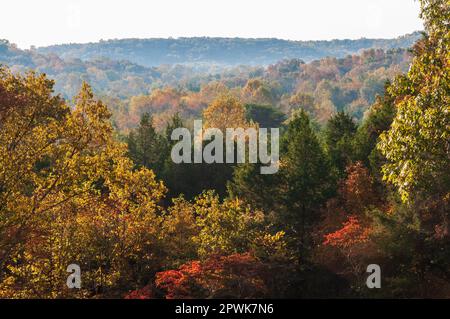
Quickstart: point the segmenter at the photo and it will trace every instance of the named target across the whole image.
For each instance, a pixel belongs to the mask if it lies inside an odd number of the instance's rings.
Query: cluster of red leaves
[[[242,298],[248,298],[261,296],[267,290],[264,283],[264,278],[267,274],[265,265],[249,254],[234,254],[229,256],[213,256],[202,262],[194,261],[184,264],[177,270],[171,270],[157,273],[155,283],[157,288],[165,291],[165,298],[170,299],[203,298],[217,298],[231,296]]]
[[[324,245],[334,246],[340,248],[347,248],[353,245],[366,242],[368,240],[369,230],[368,228],[361,226],[361,225],[357,217],[351,215],[348,220],[344,223],[342,228],[332,233],[325,235]]]
[[[170,270],[157,273],[155,283],[158,288],[166,292],[165,299],[183,299],[194,298],[193,292],[201,289],[197,283],[202,274],[202,268],[199,261],[193,261],[183,265],[177,270]]]
[[[126,295],[125,295],[124,299],[151,299],[153,298],[153,294],[152,290],[150,286],[146,286],[144,287],[130,292]]]

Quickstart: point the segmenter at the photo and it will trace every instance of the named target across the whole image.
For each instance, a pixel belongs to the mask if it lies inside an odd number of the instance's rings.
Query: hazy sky
[[[352,39],[363,37],[372,38],[390,38],[423,29],[422,21],[418,18],[419,8],[418,0],[38,0],[2,0],[0,16],[0,38],[7,39],[23,48],[27,48],[31,45],[41,46],[60,43],[97,41],[101,39],[126,38],[211,36],[226,37],[272,37],[297,40]]]

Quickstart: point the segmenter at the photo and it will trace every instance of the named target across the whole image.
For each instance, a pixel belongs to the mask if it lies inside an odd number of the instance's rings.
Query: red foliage
[[[143,288],[132,291],[131,291],[126,295],[125,295],[124,299],[152,299],[153,297],[153,293],[151,287],[148,285],[144,287]]]
[[[202,269],[199,261],[193,261],[183,265],[177,270],[170,270],[162,272],[157,273],[155,282],[157,287],[162,290],[166,291],[166,299],[183,299],[194,298],[193,292],[200,289],[197,282],[201,275]]]
[[[166,292],[165,297],[169,299],[204,298],[217,298],[231,296],[239,298],[251,298],[262,297],[267,291],[264,279],[267,275],[267,269],[265,265],[249,254],[234,254],[229,256],[214,256],[202,262],[194,261],[184,264],[177,270],[171,270],[157,273],[156,278],[156,287]]]
[[[354,216],[350,216],[348,221],[344,222],[343,227],[335,232],[325,235],[324,245],[328,245],[337,247],[342,248],[347,248],[355,244],[367,242],[368,238],[369,229],[366,228],[360,225],[358,218]]]
[[[385,204],[380,198],[375,189],[373,180],[368,171],[360,161],[347,166],[346,170],[347,176],[340,184],[337,196],[327,201],[324,211],[324,218],[322,222],[318,227],[317,238],[320,242],[324,235],[335,231],[342,227],[345,222],[349,221],[349,217],[356,216],[359,222],[366,219],[364,216],[366,210],[373,206],[383,209]]]

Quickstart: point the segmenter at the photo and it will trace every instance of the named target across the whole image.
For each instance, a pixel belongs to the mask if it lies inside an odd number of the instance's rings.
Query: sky
[[[295,40],[318,40],[372,38],[391,38],[423,29],[423,25],[418,16],[420,7],[417,0],[39,0],[2,0],[0,16],[0,39],[6,39],[22,48],[65,43],[83,43],[111,39],[132,38],[209,36],[216,37],[276,38]]]

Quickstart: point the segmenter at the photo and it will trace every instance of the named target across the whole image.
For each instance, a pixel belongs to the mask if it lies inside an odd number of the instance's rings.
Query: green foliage
[[[448,197],[450,186],[450,157],[449,152],[450,126],[450,49],[450,32],[447,25],[449,20],[450,8],[447,1],[421,1],[422,12],[428,35],[415,46],[415,58],[407,75],[399,77],[392,85],[392,95],[396,102],[397,112],[389,131],[381,135],[379,148],[389,161],[383,167],[384,179],[396,186],[404,201],[414,201],[421,194],[425,196],[438,196],[448,202]]]
[[[214,253],[222,253],[227,254],[247,252],[251,244],[255,237],[255,230],[251,231],[253,220],[256,216],[252,216],[249,210],[237,200],[227,200],[221,204],[219,197],[212,192],[206,192],[195,199],[194,208],[197,216],[197,222],[201,230],[195,240],[199,243],[199,256],[205,256]]]
[[[233,173],[232,179],[228,182],[227,187],[228,195],[232,198],[239,197],[254,208],[263,209],[268,212],[270,212],[279,207],[279,197],[276,193],[277,188],[281,183],[278,174],[270,174],[264,175],[260,174],[260,164],[243,163],[235,166]],[[267,196],[267,194],[272,194],[271,196]]]
[[[286,224],[290,225],[299,238],[299,245],[303,247],[307,247],[306,241],[307,234],[314,222],[318,217],[317,212],[321,205],[329,195],[331,187],[330,178],[330,169],[328,161],[310,124],[309,118],[303,110],[292,117],[282,138],[281,146],[280,171],[283,182],[279,189],[279,195],[286,209],[281,217]]]
[[[282,137],[280,153],[280,172],[273,175],[258,175],[259,164],[248,164],[239,165],[234,169],[233,179],[228,185],[228,190],[231,197],[237,197],[242,199],[253,207],[262,208],[267,214],[267,218],[279,227],[283,227],[291,238],[291,247],[300,254],[307,252],[311,244],[310,233],[314,225],[319,219],[319,209],[327,198],[331,195],[333,188],[329,162],[310,123],[308,116],[303,110],[293,115],[285,129],[286,131]]]
[[[279,128],[285,120],[286,116],[279,110],[269,105],[246,104],[247,121],[252,121],[258,124],[262,128]]]
[[[143,167],[151,169],[159,175],[162,171],[164,161],[170,151],[165,139],[158,134],[153,127],[152,118],[148,113],[142,115],[139,127],[131,132],[130,133],[127,138],[129,156],[138,168]]]
[[[381,134],[389,129],[395,115],[396,110],[394,101],[389,92],[390,88],[390,83],[385,83],[385,92],[383,96],[377,96],[375,103],[371,107],[368,112],[368,114],[362,124],[359,126],[354,138],[353,143],[354,160],[362,161],[366,167],[371,168],[371,172],[380,186],[382,183],[382,179],[381,166],[385,163],[386,159],[376,147]]]
[[[325,140],[328,156],[330,157],[332,165],[337,169],[339,175],[342,176],[347,166],[351,161],[353,157],[353,152],[352,145],[354,136],[357,128],[351,117],[347,114],[343,112],[339,112],[328,121],[325,131]]]

